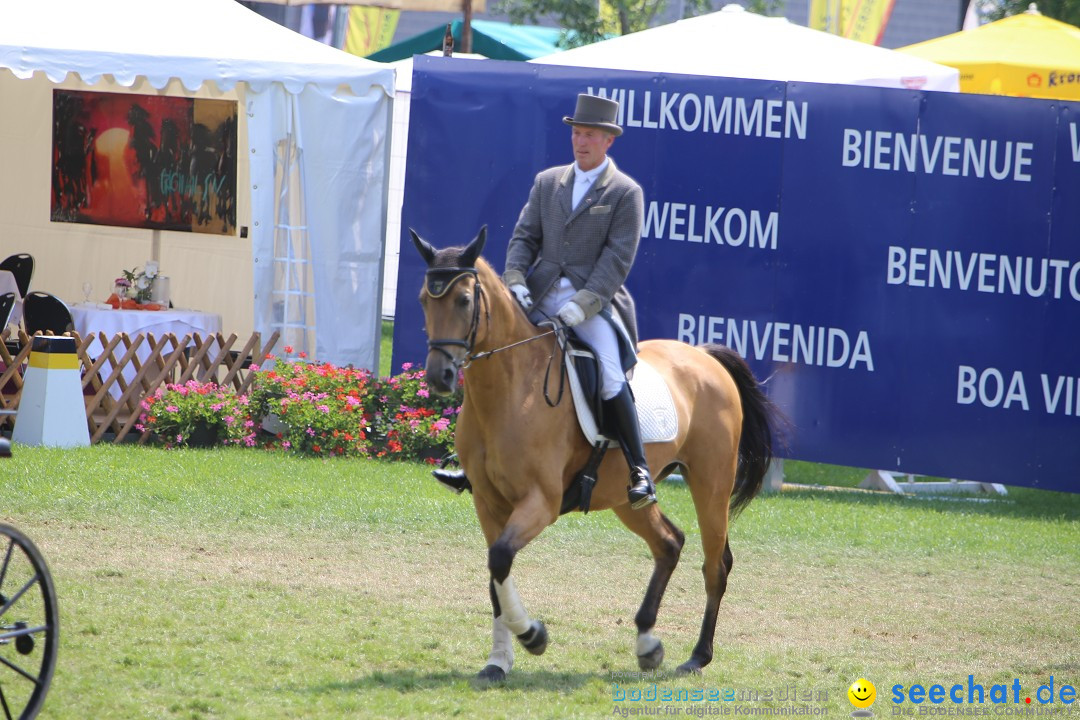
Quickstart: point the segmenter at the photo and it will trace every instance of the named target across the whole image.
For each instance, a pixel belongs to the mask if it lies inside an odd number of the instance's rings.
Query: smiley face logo
[[[860,709],[864,709],[873,704],[876,698],[876,689],[873,683],[864,678],[860,678],[852,683],[848,690],[848,697],[853,706]]]

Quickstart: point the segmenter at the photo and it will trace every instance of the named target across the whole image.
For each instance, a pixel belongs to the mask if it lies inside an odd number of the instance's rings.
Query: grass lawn
[[[125,446],[64,451],[17,447],[13,458],[0,462],[4,491],[2,518],[23,530],[41,547],[55,576],[61,611],[61,654],[42,718],[325,718],[450,716],[508,718],[600,717],[643,704],[668,714],[717,710],[720,704],[614,702],[618,690],[776,690],[792,686],[828,694],[823,704],[834,717],[851,713],[845,689],[861,675],[878,685],[877,717],[891,715],[891,686],[966,683],[969,674],[986,687],[1019,679],[1028,695],[1043,683],[1080,685],[1080,496],[1013,488],[1005,500],[908,499],[861,492],[795,491],[757,498],[733,526],[734,571],[719,616],[716,658],[701,677],[635,679],[633,618],[650,571],[649,552],[608,513],[564,517],[519,555],[513,571],[527,609],[547,623],[552,643],[542,658],[520,651],[506,687],[479,691],[470,682],[489,651],[490,624],[485,551],[470,501],[437,488],[424,466],[367,461],[319,461],[246,450],[172,451]],[[663,509],[689,536],[662,608],[656,633],[666,642],[668,671],[687,658],[697,635],[703,602],[699,569],[702,559],[689,492],[680,484],[665,484],[659,493]],[[822,474],[861,477],[863,471],[787,462],[788,480],[820,484]]]

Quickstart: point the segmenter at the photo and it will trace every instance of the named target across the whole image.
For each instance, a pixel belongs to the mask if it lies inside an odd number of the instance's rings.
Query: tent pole
[[[346,41],[348,22],[350,11],[350,7],[345,5],[336,5],[334,9],[334,17],[331,38],[331,45],[338,49],[343,49]]]
[[[463,6],[464,21],[462,31],[462,47],[460,52],[465,53],[472,53],[472,35],[471,26],[473,11],[472,0],[463,0]]]

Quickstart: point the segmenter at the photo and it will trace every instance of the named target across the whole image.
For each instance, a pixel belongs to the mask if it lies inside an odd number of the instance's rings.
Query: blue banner
[[[572,161],[569,128],[562,123],[581,91],[618,99],[624,132],[610,154],[645,190],[646,214],[640,250],[628,284],[636,300],[641,337],[724,343],[741,352],[792,422],[789,458],[1073,491],[1080,462],[1080,195],[1080,104],[997,97],[657,74],[420,57],[415,59],[393,363],[421,362],[427,353],[418,296],[424,266],[407,237],[410,226],[438,247],[466,243],[486,223],[490,232],[485,257],[501,270],[508,240],[537,171]]]

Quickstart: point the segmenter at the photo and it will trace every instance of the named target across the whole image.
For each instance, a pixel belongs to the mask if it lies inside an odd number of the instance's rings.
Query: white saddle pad
[[[670,391],[661,375],[649,364],[639,358],[630,383],[635,399],[640,429],[643,443],[669,442],[677,436],[679,425]],[[610,445],[617,445],[617,440],[602,435],[586,400],[573,362],[567,362],[567,369],[569,382],[577,416],[582,430],[590,444],[595,445],[603,439]]]

